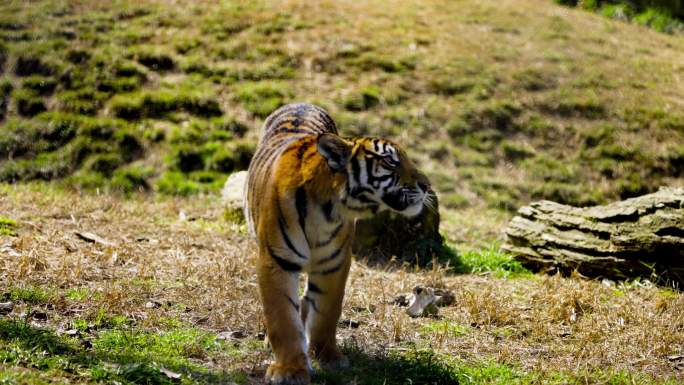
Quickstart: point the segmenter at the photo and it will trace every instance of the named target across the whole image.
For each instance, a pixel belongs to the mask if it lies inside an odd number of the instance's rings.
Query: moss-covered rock
[[[407,218],[389,211],[385,211],[370,219],[361,220],[357,221],[353,249],[355,254],[360,257],[366,257],[375,262],[386,262],[394,258],[407,263],[425,266],[440,258],[445,249],[444,241],[439,232],[440,217],[438,207],[437,198],[431,208],[426,205],[418,216],[411,218]]]

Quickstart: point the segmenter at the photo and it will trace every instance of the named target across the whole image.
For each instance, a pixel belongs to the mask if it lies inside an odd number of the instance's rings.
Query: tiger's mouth
[[[418,215],[422,212],[425,202],[428,196],[427,192],[417,189],[403,187],[383,194],[382,199],[383,203],[393,210],[407,217],[412,217]]]

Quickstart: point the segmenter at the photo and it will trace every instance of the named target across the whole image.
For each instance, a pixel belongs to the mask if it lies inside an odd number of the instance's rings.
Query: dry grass
[[[47,312],[47,320],[31,320],[36,326],[59,330],[69,329],[74,319],[94,320],[98,314],[121,315],[138,328],[162,333],[172,320],[213,332],[240,331],[248,336],[245,341],[255,341],[263,328],[252,266],[253,246],[240,226],[224,222],[218,198],[211,196],[179,199],[143,197],[126,200],[107,195],[84,195],[38,185],[1,185],[0,190],[0,212],[18,222],[17,237],[0,236],[0,293],[9,293],[19,287],[43,288],[50,299],[32,308]],[[537,381],[548,381],[559,372],[569,374],[576,382],[601,383],[591,373],[626,373],[676,381],[684,380],[683,368],[667,357],[684,354],[684,295],[641,284],[611,286],[583,279],[540,276],[507,280],[480,275],[450,275],[443,271],[386,270],[370,268],[357,260],[352,269],[343,318],[360,322],[359,329],[340,329],[339,338],[369,354],[380,351],[404,351],[408,349],[431,349],[443,358],[465,365],[489,362],[507,365],[537,376]],[[441,319],[410,319],[402,309],[390,304],[396,294],[409,291],[416,285],[430,285],[455,291],[456,305],[441,309]],[[237,342],[239,353],[215,355],[208,359],[199,351],[195,360],[205,367],[245,374],[247,383],[258,382],[270,353],[259,343]],[[74,231],[97,233],[113,245],[84,242]],[[81,301],[67,300],[65,293],[78,288],[89,288]],[[15,317],[27,312],[29,304],[16,300]],[[20,366],[3,368],[16,374],[27,369]],[[146,307],[147,302],[162,304],[153,308]]]

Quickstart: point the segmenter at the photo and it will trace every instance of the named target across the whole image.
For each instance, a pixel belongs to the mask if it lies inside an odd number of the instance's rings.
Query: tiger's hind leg
[[[347,250],[338,263],[329,268],[313,272],[309,274],[306,293],[301,302],[302,306],[302,319],[304,320],[309,342],[309,351],[319,362],[324,368],[343,368],[349,365],[347,358],[341,353],[337,346],[336,339],[337,324],[341,314],[344,293],[347,277],[351,263],[351,252]]]
[[[299,314],[298,283],[299,272],[292,266],[278,264],[268,250],[260,250],[257,269],[259,289],[265,315],[268,339],[275,356],[275,362],[268,367],[265,378],[267,383],[281,385],[304,385],[309,384],[311,367],[307,354],[307,345],[302,322]]]

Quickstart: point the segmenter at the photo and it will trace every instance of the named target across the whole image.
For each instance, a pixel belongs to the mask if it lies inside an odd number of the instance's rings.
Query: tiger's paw
[[[342,369],[350,367],[349,359],[336,348],[334,349],[329,349],[325,350],[318,354],[317,359],[322,368],[329,370]]]
[[[309,370],[306,366],[300,367],[285,366],[274,363],[268,367],[265,377],[266,383],[273,385],[308,385],[310,382],[310,375]]]

